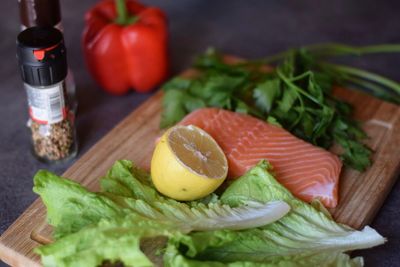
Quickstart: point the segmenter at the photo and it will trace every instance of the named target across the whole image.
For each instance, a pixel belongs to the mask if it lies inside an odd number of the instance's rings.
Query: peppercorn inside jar
[[[47,162],[57,162],[66,160],[74,157],[77,153],[77,145],[74,114],[68,101],[65,79],[67,73],[66,50],[64,44],[62,33],[58,30],[54,28],[33,27],[25,30],[18,35],[17,44],[17,55],[20,67],[22,77],[28,100],[28,106],[30,118],[28,122],[32,138],[32,149],[35,155],[41,160]]]
[[[55,124],[45,125],[30,120],[28,124],[30,127],[32,134],[32,138],[34,153],[39,157],[48,160],[58,160],[67,158],[71,156],[75,156],[76,152],[74,141],[74,126],[70,120],[64,120]]]

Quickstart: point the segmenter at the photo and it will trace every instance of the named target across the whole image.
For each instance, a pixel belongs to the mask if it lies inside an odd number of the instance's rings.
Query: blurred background
[[[160,7],[167,13],[169,20],[169,44],[172,75],[178,73],[190,65],[195,55],[204,51],[207,47],[212,46],[226,53],[248,58],[258,58],[290,48],[313,43],[336,42],[357,45],[388,43],[400,43],[400,0],[340,0],[332,1],[248,0],[179,0],[160,0],[156,1],[142,0],[143,3]],[[49,166],[37,162],[31,155],[29,149],[29,132],[25,126],[28,116],[26,109],[26,99],[15,56],[15,40],[20,28],[18,5],[16,0],[0,1],[0,9],[3,13],[0,17],[0,53],[1,57],[0,70],[0,113],[2,117],[0,121],[0,234],[37,198],[32,192],[32,177],[39,168],[47,168],[60,174],[74,162]],[[93,0],[65,1],[61,0],[61,10],[64,29],[64,35],[68,53],[68,63],[74,74],[77,87],[77,97],[79,105],[77,120],[79,147],[79,157],[124,117],[152,94],[138,94],[133,92],[121,97],[109,95],[100,89],[88,74],[83,58],[81,47],[81,38],[84,22],[84,13],[97,2]],[[372,225],[384,236],[390,240],[387,244],[373,249],[354,253],[365,257],[367,266],[399,266],[400,226],[398,219],[400,215],[400,187],[398,182],[392,191]],[[400,81],[400,55],[374,55],[348,61],[353,64]]]

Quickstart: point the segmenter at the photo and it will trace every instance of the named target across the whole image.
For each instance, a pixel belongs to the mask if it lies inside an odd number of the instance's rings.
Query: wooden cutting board
[[[337,96],[346,100],[355,106],[355,117],[364,122],[363,126],[370,138],[366,142],[375,152],[373,156],[373,165],[366,171],[362,173],[346,168],[342,170],[340,181],[340,198],[338,207],[330,210],[336,221],[358,228],[370,223],[382,204],[399,174],[400,166],[400,107],[377,99],[363,93],[337,88],[335,92]],[[162,91],[159,91],[129,115],[95,145],[66,171],[63,176],[75,180],[93,190],[99,190],[99,178],[103,176],[117,159],[129,159],[148,170],[155,139],[160,135],[159,125],[161,110]],[[40,259],[31,250],[42,243],[51,242],[51,228],[45,223],[46,211],[40,199],[37,199],[4,233],[0,238],[0,259],[12,266],[26,267],[31,266],[40,266]],[[183,75],[188,76],[193,75],[193,71],[187,71]]]

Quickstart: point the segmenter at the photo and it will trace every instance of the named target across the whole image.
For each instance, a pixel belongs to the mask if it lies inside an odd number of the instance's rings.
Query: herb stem
[[[305,46],[301,48],[307,51],[316,56],[324,57],[339,56],[351,55],[356,56],[360,56],[365,54],[384,53],[400,53],[400,44],[385,44],[366,46],[352,46],[335,43],[324,43],[322,44],[317,44]],[[257,64],[261,65],[264,64],[270,64],[275,63],[287,57],[292,51],[291,49],[284,52],[282,52],[257,60],[253,60],[237,64],[240,66],[245,66]]]
[[[391,91],[388,90],[372,82],[364,80],[360,78],[348,76],[347,77],[343,77],[343,80],[357,86],[355,87],[360,91],[365,92],[364,90],[360,89],[357,88],[357,87],[366,88],[366,89],[371,91],[373,94],[382,98],[385,100],[400,104],[400,96],[397,95]]]
[[[392,80],[377,74],[373,73],[367,71],[352,67],[341,65],[330,63],[319,63],[319,65],[323,68],[331,69],[331,70],[359,77],[363,79],[369,80],[385,86],[394,91],[398,94],[400,95],[400,84]]]
[[[324,44],[317,44],[313,45],[305,46],[303,48],[314,54],[324,55],[329,56],[350,55],[354,55],[358,56],[366,54],[381,53],[395,53],[400,52],[400,45],[396,44],[385,44],[357,47],[359,46],[352,46],[334,43],[328,43]]]
[[[306,77],[313,75],[312,71],[307,71],[303,73],[290,79],[292,82],[295,81],[300,80]]]
[[[306,92],[301,88],[294,84],[290,79],[285,76],[279,68],[278,67],[276,71],[280,79],[285,82],[286,85],[291,87],[305,96],[318,105],[322,107],[325,106],[322,104],[316,99],[311,95]]]

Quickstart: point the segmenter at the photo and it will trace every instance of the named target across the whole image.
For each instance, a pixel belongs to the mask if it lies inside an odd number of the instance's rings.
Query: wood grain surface
[[[340,88],[336,88],[335,93],[338,97],[343,98],[355,106],[355,117],[360,120],[369,137],[366,143],[374,150],[373,165],[366,171],[362,173],[346,168],[342,170],[340,181],[340,199],[337,208],[329,210],[337,221],[349,225],[355,228],[360,228],[371,222],[374,216],[382,204],[399,174],[400,160],[400,107],[377,99],[363,93]],[[64,173],[63,176],[77,181],[92,190],[99,190],[99,178],[103,176],[116,160],[123,159],[130,159],[145,169],[149,169],[150,160],[156,137],[160,135],[159,125],[161,109],[162,92],[159,91],[129,115],[105,136]],[[45,223],[46,212],[41,200],[37,199],[4,233],[0,238],[0,258],[11,266],[40,266],[40,259],[31,251],[41,243],[51,242],[51,227]],[[183,74],[190,77],[194,73],[189,71]]]

